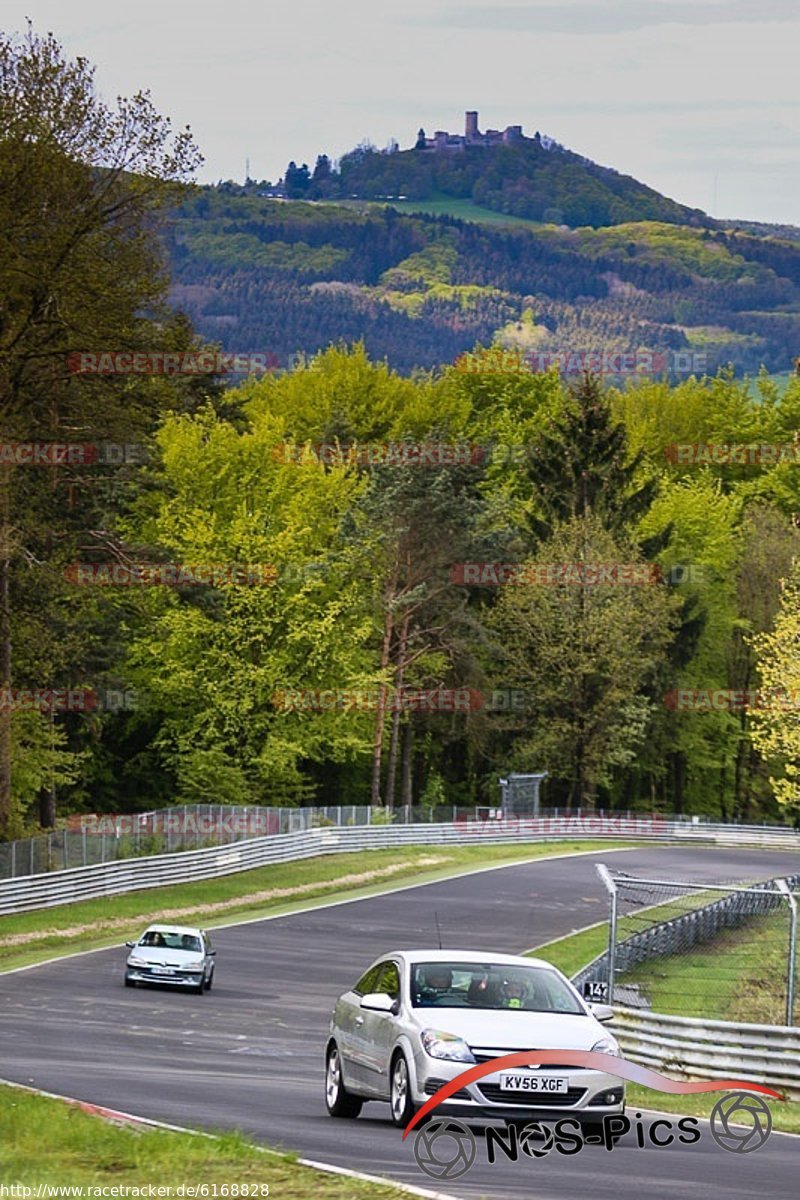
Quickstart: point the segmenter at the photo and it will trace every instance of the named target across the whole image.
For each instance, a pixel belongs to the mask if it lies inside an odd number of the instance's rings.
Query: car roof
[[[202,936],[203,931],[196,927],[188,927],[175,924],[153,924],[148,926],[145,932],[177,933],[181,935],[186,934],[198,936]]]
[[[384,958],[399,957],[411,964],[419,962],[440,962],[474,964],[484,965],[488,963],[501,965],[534,966],[552,970],[557,970],[553,964],[545,960],[532,957],[506,954],[489,951],[474,951],[458,949],[408,949],[394,950],[380,957]]]

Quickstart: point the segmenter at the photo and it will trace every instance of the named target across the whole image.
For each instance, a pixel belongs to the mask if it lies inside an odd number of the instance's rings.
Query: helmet
[[[446,990],[450,988],[452,984],[452,972],[450,967],[445,964],[429,964],[425,966],[423,977],[425,986],[431,989],[438,990]]]
[[[517,1008],[522,1007],[524,1001],[527,997],[528,991],[527,985],[517,978],[504,979],[501,988],[501,997],[507,1007]]]

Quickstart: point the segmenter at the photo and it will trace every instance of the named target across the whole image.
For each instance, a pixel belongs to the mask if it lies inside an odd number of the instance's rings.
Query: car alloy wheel
[[[326,1064],[326,1104],[329,1114],[334,1117],[349,1118],[354,1118],[358,1116],[362,1107],[362,1100],[348,1093],[343,1083],[340,1055],[337,1047],[334,1042],[329,1048]]]
[[[414,1114],[415,1108],[411,1098],[410,1078],[407,1062],[403,1053],[399,1052],[394,1059],[391,1075],[390,1105],[392,1120],[396,1126],[403,1127],[410,1121]]]

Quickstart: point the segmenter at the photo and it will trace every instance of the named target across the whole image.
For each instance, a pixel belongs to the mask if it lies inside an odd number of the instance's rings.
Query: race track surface
[[[236,1127],[271,1145],[289,1148],[312,1158],[467,1197],[533,1197],[548,1200],[795,1200],[800,1194],[800,1139],[776,1135],[758,1152],[742,1156],[717,1148],[704,1124],[701,1140],[692,1146],[638,1149],[632,1134],[611,1152],[590,1145],[572,1158],[556,1154],[490,1166],[481,1151],[471,1171],[459,1180],[437,1185],[417,1167],[410,1142],[388,1123],[388,1105],[370,1103],[356,1121],[332,1121],[324,1109],[322,1061],[330,1011],[337,994],[352,984],[372,959],[396,947],[437,945],[434,912],[438,912],[445,947],[516,953],[606,917],[605,895],[594,862],[667,879],[750,881],[798,871],[796,854],[663,847],[533,862],[216,931],[217,973],[213,990],[201,997],[167,990],[123,988],[124,948],[91,953],[0,977],[0,1075],[4,1078],[152,1118],[204,1128]]]

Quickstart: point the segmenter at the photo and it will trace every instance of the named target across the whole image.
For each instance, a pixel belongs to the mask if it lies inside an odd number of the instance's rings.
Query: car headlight
[[[599,1052],[609,1054],[616,1056],[620,1056],[620,1049],[618,1044],[613,1038],[606,1036],[593,1045],[592,1052]]]
[[[474,1063],[475,1059],[469,1047],[463,1039],[449,1033],[431,1029],[426,1029],[421,1032],[420,1036],[423,1047],[428,1055],[435,1058],[448,1060]]]
[[[127,960],[128,965],[138,967],[147,965],[146,959],[132,955]]]
[[[203,967],[205,960],[203,956],[202,956],[186,961],[184,969],[192,970],[196,970]]]

